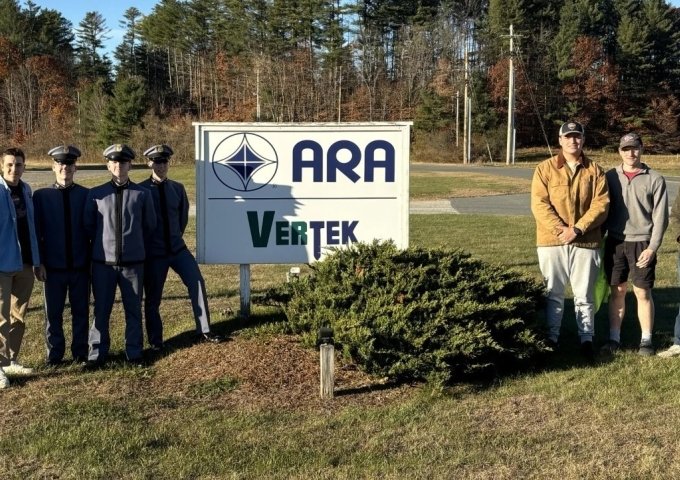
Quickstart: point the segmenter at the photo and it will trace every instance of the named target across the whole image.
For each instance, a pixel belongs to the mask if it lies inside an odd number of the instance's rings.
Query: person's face
[[[128,176],[131,165],[129,161],[122,162],[111,160],[107,161],[107,167],[109,171],[112,175],[114,179],[117,183],[124,183],[128,180]]]
[[[619,149],[619,153],[625,166],[636,167],[640,164],[642,151],[642,147],[640,146],[637,147],[630,146]]]
[[[71,164],[65,164],[54,161],[53,164],[52,169],[55,174],[56,182],[63,186],[68,186],[72,184],[75,172],[77,171],[77,167],[75,163]]]
[[[11,155],[4,155],[2,163],[2,174],[4,179],[10,186],[17,186],[24,172],[25,166],[25,162],[24,158]]]
[[[149,161],[148,166],[152,169],[154,177],[159,180],[166,180],[169,168],[169,162],[157,162]]]
[[[581,151],[583,147],[584,139],[582,135],[578,133],[569,133],[559,137],[559,142],[563,152],[572,155],[576,156],[580,155]]]

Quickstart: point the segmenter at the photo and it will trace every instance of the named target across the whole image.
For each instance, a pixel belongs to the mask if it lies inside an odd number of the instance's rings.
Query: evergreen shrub
[[[543,299],[543,287],[535,280],[499,265],[487,264],[459,250],[411,248],[400,251],[393,242],[375,242],[371,244],[358,243],[347,248],[335,249],[321,261],[311,265],[311,275],[268,291],[263,297],[269,302],[274,301],[282,306],[288,319],[287,329],[313,343],[320,326],[333,327],[337,348],[368,372],[401,381],[426,380],[442,386],[474,375],[508,373],[531,363],[544,347],[533,327],[536,309]]]

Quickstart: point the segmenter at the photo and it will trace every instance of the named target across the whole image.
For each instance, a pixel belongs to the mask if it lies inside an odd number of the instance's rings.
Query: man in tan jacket
[[[589,360],[594,357],[593,343],[595,310],[594,305],[594,285],[599,271],[601,234],[600,227],[607,217],[609,203],[608,190],[604,171],[582,153],[585,138],[583,126],[577,122],[570,121],[562,125],[559,132],[560,153],[542,162],[537,166],[532,180],[531,205],[537,228],[537,250],[540,268],[545,280],[547,292],[546,319],[550,347],[557,348],[564,307],[565,286],[570,282],[574,296],[575,315],[583,353]]]

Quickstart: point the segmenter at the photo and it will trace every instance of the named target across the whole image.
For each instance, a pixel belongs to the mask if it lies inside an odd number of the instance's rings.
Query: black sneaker
[[[595,361],[595,354],[592,341],[586,341],[581,343],[581,352],[586,361],[591,362]]]
[[[651,342],[642,342],[639,347],[638,354],[645,357],[654,356],[655,354],[655,350]]]
[[[206,333],[198,334],[195,339],[195,343],[207,342],[210,343],[220,343],[224,341],[224,339],[222,336],[215,334],[211,332]]]
[[[619,352],[621,348],[620,343],[614,340],[608,340],[600,349],[600,353],[604,355],[612,356]]]

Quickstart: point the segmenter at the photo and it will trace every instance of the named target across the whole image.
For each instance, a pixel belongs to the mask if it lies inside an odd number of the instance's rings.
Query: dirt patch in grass
[[[236,336],[228,342],[217,344],[206,343],[177,348],[145,367],[132,367],[116,361],[104,369],[86,373],[76,364],[56,369],[38,368],[32,376],[12,379],[12,386],[0,393],[0,399],[8,407],[0,419],[0,431],[22,424],[25,417],[37,418],[45,414],[42,407],[48,404],[67,404],[74,401],[133,402],[149,400],[172,404],[199,404],[245,412],[266,411],[334,411],[353,406],[382,405],[414,394],[418,386],[389,384],[383,379],[376,379],[336,358],[336,397],[331,400],[321,400],[319,390],[319,355],[317,350],[302,347],[295,336],[281,336],[249,338]]]
[[[336,358],[335,380],[336,396],[331,400],[321,400],[319,392],[319,351],[303,347],[293,336],[276,336],[267,338],[248,339],[237,337],[224,344],[200,344],[187,349],[178,350],[159,360],[154,367],[156,373],[151,379],[150,389],[157,395],[180,395],[186,398],[196,398],[196,392],[203,392],[200,397],[208,397],[224,407],[245,411],[258,411],[271,409],[282,410],[336,409],[354,405],[377,405],[412,394],[413,386],[388,384],[385,380],[371,377]]]

